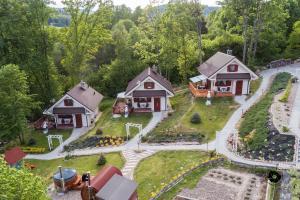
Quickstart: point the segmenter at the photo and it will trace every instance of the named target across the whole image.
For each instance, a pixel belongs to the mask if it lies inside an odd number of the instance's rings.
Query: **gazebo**
[[[14,167],[18,169],[21,167],[23,159],[26,155],[21,149],[20,147],[15,147],[9,150],[5,151],[4,156],[5,161],[6,161],[9,166]]]

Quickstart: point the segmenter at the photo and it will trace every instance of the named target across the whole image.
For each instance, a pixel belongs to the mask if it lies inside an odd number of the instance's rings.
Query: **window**
[[[64,105],[67,106],[73,106],[73,100],[71,99],[64,99]]]
[[[144,82],[144,89],[154,89],[154,82]]]
[[[238,70],[238,65],[236,64],[230,64],[232,65],[228,65],[227,70],[229,72],[237,72]]]
[[[151,98],[150,97],[146,98],[147,97],[143,97],[141,98],[134,98],[134,102],[137,103],[151,102]]]

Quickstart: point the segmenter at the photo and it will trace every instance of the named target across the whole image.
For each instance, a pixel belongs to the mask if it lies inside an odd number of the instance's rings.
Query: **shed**
[[[15,147],[9,150],[5,151],[4,156],[5,161],[11,166],[13,166],[17,168],[19,168],[22,160],[26,155],[21,149],[20,147]]]
[[[121,176],[123,176],[122,175],[121,171],[117,168],[113,166],[105,166],[95,177],[91,179],[91,196],[94,197],[99,190],[110,180],[113,175],[117,174]],[[88,186],[84,186],[81,191],[81,196],[83,200],[87,200],[89,199]]]
[[[98,200],[136,200],[137,198],[137,184],[133,181],[126,178],[117,174],[115,174],[102,188],[98,193],[97,191],[96,198]]]

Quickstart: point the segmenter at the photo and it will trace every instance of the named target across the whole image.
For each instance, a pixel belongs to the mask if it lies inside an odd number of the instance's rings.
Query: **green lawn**
[[[19,140],[16,140],[12,141],[7,145],[11,147],[14,146],[28,147],[29,146],[28,143],[29,139],[32,138],[36,141],[36,144],[31,147],[40,147],[45,148],[46,152],[44,153],[49,152],[47,135],[43,134],[44,133],[40,130],[28,130],[24,135],[25,140],[25,144],[20,145]],[[48,134],[57,135],[62,135],[63,137],[63,141],[67,139],[70,135],[72,131],[72,129],[60,130],[56,130],[56,129],[54,130],[49,130]],[[58,146],[59,144],[59,143],[58,139],[52,139],[54,148]]]
[[[60,165],[66,168],[72,168],[76,169],[79,174],[82,174],[84,172],[90,171],[92,175],[95,175],[102,167],[97,166],[96,164],[99,157],[99,155],[93,155],[89,156],[85,156],[75,157],[71,159],[67,160],[62,159],[64,158],[59,159],[49,160],[35,160],[31,159],[29,160],[25,160],[25,162],[36,165],[36,169],[32,170],[33,173],[42,177],[45,178],[46,183],[48,184],[52,182],[52,178],[53,174],[57,171],[57,167]],[[110,154],[105,154],[105,158],[106,158],[108,164],[118,167],[120,169],[123,167],[124,163],[123,157],[118,153],[108,153]]]
[[[205,136],[209,140],[214,139],[216,131],[221,130],[233,112],[238,106],[232,98],[216,98],[212,99],[212,106],[205,106],[206,99],[196,99],[192,105],[191,99],[188,93],[177,94],[174,98],[171,98],[171,102],[172,106],[175,111],[170,117],[165,120],[156,128],[149,134],[150,141],[156,138],[162,137],[167,134],[168,136],[182,134],[201,134]],[[199,124],[192,124],[190,120],[192,116],[196,112],[200,114],[201,120],[202,122]]]
[[[104,105],[102,110],[102,114],[98,121],[96,122],[96,126],[86,135],[91,136],[95,134],[97,129],[102,128],[103,132],[104,135],[115,136],[126,136],[125,124],[129,122],[134,123],[142,124],[144,128],[145,127],[151,119],[152,115],[151,113],[130,114],[128,118],[123,117],[123,116],[119,118],[112,118],[112,107],[115,100],[113,99],[105,99],[100,103]],[[131,137],[137,134],[139,129],[135,128],[131,128],[130,133],[131,133]]]
[[[194,151],[163,151],[156,154],[140,162],[135,171],[134,178],[139,185],[138,190],[139,199],[144,200],[151,198],[151,193],[160,191],[164,185],[170,183],[173,177],[178,175],[189,169],[193,166],[207,160],[208,157],[206,152]],[[198,182],[197,176],[193,178],[196,179],[192,181],[195,183]],[[162,198],[165,199],[172,199],[171,197],[169,198]],[[193,185],[193,183],[189,183],[188,185]],[[204,171],[199,174],[202,174],[206,171]],[[186,185],[182,185],[185,187]]]

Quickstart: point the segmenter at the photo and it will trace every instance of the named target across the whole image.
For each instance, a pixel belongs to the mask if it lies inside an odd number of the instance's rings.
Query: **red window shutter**
[[[235,65],[235,70],[233,71],[237,72],[238,70],[238,65]]]

